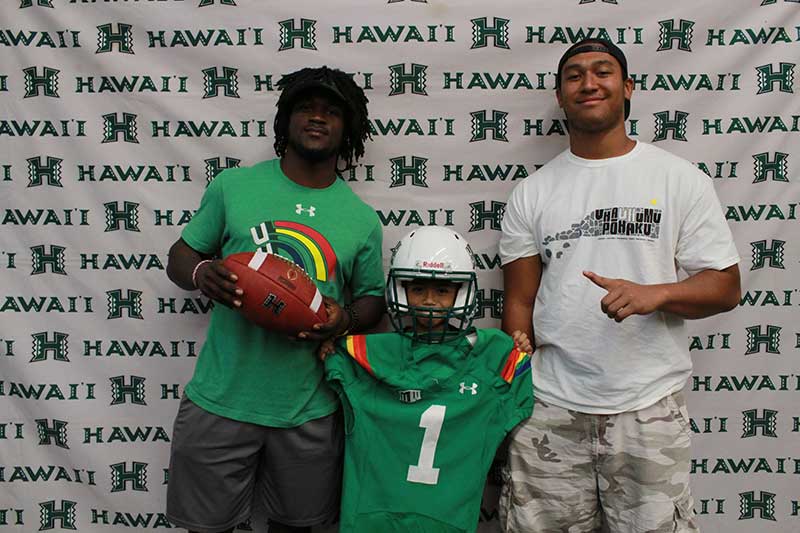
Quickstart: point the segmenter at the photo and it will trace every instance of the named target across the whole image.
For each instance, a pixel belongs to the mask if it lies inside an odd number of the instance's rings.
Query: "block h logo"
[[[123,112],[121,121],[117,119],[118,113],[112,113],[101,116],[104,120],[103,131],[104,135],[102,143],[118,142],[120,134],[122,134],[124,142],[133,143],[138,143],[137,130],[137,114]]]
[[[388,67],[390,71],[390,91],[389,96],[393,96],[405,93],[408,86],[413,94],[427,96],[426,87],[426,71],[428,67],[426,65],[411,63],[411,71],[406,73],[405,64],[400,64],[392,65]]]
[[[747,350],[744,355],[749,355],[761,352],[762,346],[766,348],[766,353],[773,354],[780,354],[780,338],[781,326],[767,325],[767,330],[763,333],[761,325],[757,325],[746,328],[747,336]]]
[[[797,64],[785,62],[780,62],[778,66],[778,70],[773,70],[773,64],[768,64],[756,67],[757,74],[758,94],[770,93],[774,91],[776,83],[780,92],[793,93],[794,75],[794,70]]]
[[[61,448],[69,449],[67,442],[67,422],[55,419],[52,420],[52,427],[48,425],[48,419],[36,419],[37,434],[39,439],[39,445],[45,445],[47,446],[54,445]]]
[[[504,299],[504,291],[496,289],[491,289],[489,293],[489,297],[484,296],[486,293],[484,289],[479,289],[476,291],[477,311],[476,309],[475,319],[481,319],[485,317],[488,309],[490,318],[498,319],[502,318]]]
[[[285,301],[280,300],[278,296],[273,293],[269,293],[262,304],[263,307],[268,310],[272,308],[274,314],[279,315],[284,309],[286,305]]]
[[[280,46],[278,51],[283,51],[295,48],[295,41],[299,40],[302,49],[317,50],[315,45],[316,39],[316,33],[315,29],[316,21],[310,19],[300,18],[300,28],[295,27],[294,19],[289,19],[279,22],[280,30],[279,34]]]
[[[774,159],[769,160],[769,152],[760,153],[752,156],[754,160],[754,179],[753,183],[759,183],[764,182],[771,177],[772,181],[785,182],[789,182],[788,173],[788,160],[789,154],[776,151]]]
[[[144,406],[147,405],[145,401],[145,378],[137,376],[130,376],[131,380],[130,384],[125,384],[125,376],[118,376],[110,378],[111,384],[112,401],[110,405],[118,405],[128,403],[128,397],[131,404]]]
[[[494,17],[492,26],[489,26],[487,17],[471,19],[472,27],[472,35],[473,43],[470,49],[482,48],[487,47],[489,37],[493,38],[493,45],[498,48],[507,49],[511,49],[508,43],[509,37],[509,31],[508,26],[511,20],[502,18]]]
[[[693,27],[695,23],[692,21],[680,19],[679,24],[679,28],[676,29],[674,19],[659,21],[660,28],[659,39],[659,46],[657,51],[671,50],[676,42],[679,50],[684,51],[691,52],[691,44],[693,36]]]
[[[133,40],[132,25],[121,23],[117,23],[117,32],[113,31],[113,26],[111,23],[98,26],[98,47],[95,53],[110,53],[115,45],[120,53],[130,54],[134,54],[133,47]]]
[[[390,158],[391,166],[391,183],[390,188],[401,187],[406,185],[409,178],[412,186],[427,188],[427,158],[415,156],[411,156],[411,164],[407,163],[406,156]]]
[[[484,229],[488,221],[492,230],[500,231],[502,219],[504,215],[506,207],[506,202],[491,201],[491,207],[487,210],[485,201],[474,202],[469,204],[471,211],[470,219],[471,225],[469,232],[479,231]]]
[[[43,67],[43,74],[38,74],[38,68],[34,66],[22,70],[24,74],[25,92],[24,98],[36,97],[42,94],[49,97],[59,98],[58,91],[58,78],[59,70],[51,67]]]
[[[40,526],[39,531],[51,530],[56,528],[56,521],[60,522],[60,528],[68,530],[76,530],[76,502],[62,499],[60,508],[56,509],[56,502],[53,500],[48,501],[39,503],[40,509],[39,518],[40,516]]]
[[[487,110],[470,112],[471,118],[471,130],[472,136],[469,142],[473,142],[486,140],[486,135],[487,131],[492,131],[492,140],[496,140],[508,142],[507,133],[507,112],[496,110],[492,110],[492,119],[487,119]]]
[[[756,500],[754,491],[748,491],[750,492],[740,493],[740,513],[739,520],[751,519],[755,518],[755,511],[759,511],[761,519],[775,521],[775,498],[776,494],[763,491],[760,491],[760,498]]]
[[[45,251],[45,245],[38,245],[30,248],[32,255],[32,270],[31,275],[37,275],[45,273],[49,269],[51,273],[62,275],[67,275],[65,268],[65,247],[54,245],[50,245],[49,253]]]
[[[756,436],[758,428],[765,437],[777,438],[776,430],[777,426],[777,417],[778,411],[767,409],[763,409],[763,417],[758,417],[758,413],[757,409],[743,411],[743,433],[741,438],[748,438]]]
[[[690,113],[676,110],[674,119],[670,119],[669,115],[669,111],[664,111],[653,114],[655,118],[655,136],[652,142],[662,141],[667,139],[667,132],[671,133],[674,140],[683,141],[687,141],[686,134],[688,117]]]
[[[68,355],[68,340],[69,334],[55,331],[51,340],[46,332],[35,333],[31,335],[32,339],[32,358],[29,362],[35,362],[46,361],[48,354],[52,354],[54,361],[69,362]]]
[[[202,99],[218,97],[220,88],[222,88],[224,96],[234,98],[239,98],[238,89],[238,68],[223,66],[221,75],[218,72],[218,67],[210,67],[202,70],[204,77],[204,85],[205,93]]]
[[[105,211],[106,228],[104,232],[117,231],[123,228],[127,231],[140,232],[139,225],[138,212],[139,204],[135,202],[124,201],[122,210],[119,206],[119,202],[116,201],[104,203]]]
[[[39,156],[26,159],[28,166],[28,187],[35,187],[43,185],[46,181],[47,186],[62,187],[62,167],[63,159],[49,156],[48,155],[44,163],[40,155]]]
[[[121,289],[106,291],[107,296],[108,312],[107,319],[115,319],[122,318],[122,313],[123,309],[127,310],[128,318],[143,320],[142,311],[142,304],[141,299],[142,291],[127,289],[127,297],[123,298]]]
[[[215,4],[215,0],[201,0],[198,7],[205,7],[210,6]],[[235,0],[219,0],[219,4],[222,6],[236,6]]]
[[[750,243],[752,248],[752,262],[751,271],[763,268],[768,263],[769,268],[784,269],[784,249],[785,241],[773,239],[769,248],[766,240],[755,241]]]
[[[236,158],[228,157],[225,158],[225,164],[223,165],[219,157],[204,159],[206,167],[205,168],[206,179],[209,183],[223,170],[230,168],[237,168],[240,166],[241,160]]]
[[[110,493],[127,491],[129,483],[131,486],[130,490],[143,492],[147,492],[147,463],[133,461],[131,470],[126,469],[127,463],[123,462],[110,465],[111,471],[111,479],[112,485]]]
[[[20,7],[20,9],[28,8],[33,6],[35,1],[35,5],[42,7],[54,8],[54,5],[52,3],[53,0],[22,0]]]

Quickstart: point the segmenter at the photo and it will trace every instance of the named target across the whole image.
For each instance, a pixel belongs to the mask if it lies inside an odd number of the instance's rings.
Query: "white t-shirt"
[[[598,160],[581,159],[567,150],[515,187],[507,204],[499,250],[503,265],[523,257],[540,255],[543,264],[542,277],[535,304],[533,318],[536,352],[532,374],[537,398],[557,406],[586,413],[611,414],[644,408],[682,388],[692,369],[683,318],[659,311],[646,316],[632,315],[619,324],[606,316],[599,305],[606,292],[581,274],[585,269],[610,278],[621,278],[642,284],[678,282],[678,266],[690,275],[706,269],[722,270],[740,261],[710,178],[690,163],[659,148],[639,142],[632,151],[620,157]]]

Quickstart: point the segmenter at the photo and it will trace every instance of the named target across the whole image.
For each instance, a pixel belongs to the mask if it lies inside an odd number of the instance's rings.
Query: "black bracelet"
[[[352,304],[347,304],[344,308],[348,315],[350,320],[347,328],[346,329],[346,333],[351,333],[356,331],[358,327],[359,323],[359,317],[358,312]]]
[[[351,331],[351,326],[353,323],[353,316],[350,310],[349,305],[345,305],[342,309],[347,316],[348,320],[346,327],[340,332],[336,334],[336,337],[345,337],[349,335]]]

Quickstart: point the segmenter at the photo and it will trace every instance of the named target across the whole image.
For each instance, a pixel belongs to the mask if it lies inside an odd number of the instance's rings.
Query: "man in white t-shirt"
[[[596,531],[603,527],[613,532],[697,531],[689,485],[690,459],[688,417],[681,391],[692,370],[683,320],[701,318],[733,309],[740,301],[739,258],[710,179],[688,162],[651,145],[629,139],[624,128],[633,88],[623,52],[609,41],[589,38],[570,47],[559,62],[556,97],[569,122],[570,147],[515,188],[508,202],[500,245],[505,287],[504,331],[522,330],[535,340],[533,380],[537,403],[532,417],[518,428],[511,441],[500,513],[506,532]],[[679,280],[679,268],[689,275]]]

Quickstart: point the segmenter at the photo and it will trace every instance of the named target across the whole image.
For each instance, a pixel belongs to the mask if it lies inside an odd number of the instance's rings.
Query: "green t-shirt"
[[[200,253],[227,255],[261,248],[296,262],[316,281],[321,293],[342,303],[344,289],[348,286],[354,298],[368,295],[383,296],[384,280],[382,261],[382,229],[375,211],[357,197],[340,178],[325,189],[306,188],[293,182],[281,171],[279,160],[275,159],[247,168],[224,170],[209,184],[197,212],[182,232],[182,240]],[[328,415],[336,410],[338,403],[335,395],[324,382],[323,367],[314,354],[316,344],[300,341],[292,341],[282,334],[269,332],[254,325],[237,312],[222,305],[216,305],[213,309],[205,343],[197,361],[194,374],[186,389],[187,396],[199,406],[215,414],[242,421],[276,427],[295,427],[309,420]]]
[[[326,377],[340,395],[344,407],[346,426],[345,458],[340,531],[349,533],[370,532],[460,533],[476,531],[485,479],[497,448],[506,434],[533,411],[533,398],[529,355],[516,350],[510,337],[496,329],[472,330],[468,336],[442,344],[421,344],[395,333],[346,337],[326,360]]]

